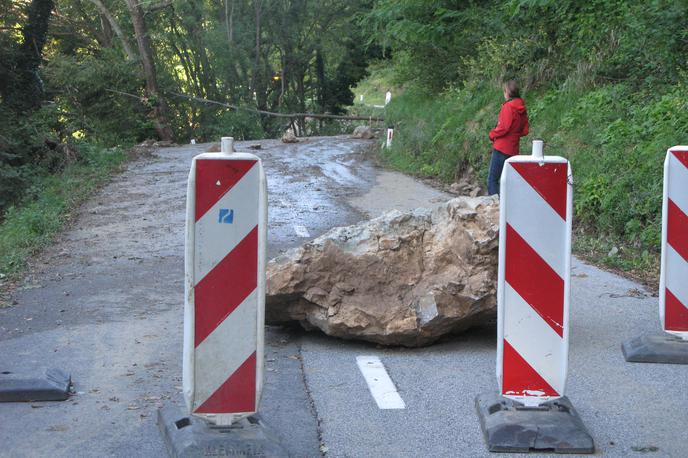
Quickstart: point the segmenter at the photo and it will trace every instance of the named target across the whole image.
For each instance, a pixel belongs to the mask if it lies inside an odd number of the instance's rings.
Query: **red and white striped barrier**
[[[688,146],[676,146],[668,149],[664,165],[664,181],[662,223],[662,247],[659,301],[660,318],[664,331],[688,340]]]
[[[564,395],[568,364],[569,322],[569,293],[572,209],[572,179],[570,165],[566,159],[554,156],[542,156],[542,143],[535,141],[533,148],[534,156],[515,156],[506,161],[501,178],[500,229],[498,288],[498,344],[497,373],[501,395],[529,405],[536,405]]]
[[[184,327],[183,384],[184,397],[190,413],[202,417],[215,424],[227,425],[242,417],[256,412],[262,388],[263,370],[266,233],[267,225],[267,200],[266,181],[261,160],[252,154],[231,153],[233,141],[229,138],[222,138],[222,153],[203,153],[193,159],[188,182],[185,275],[186,294]]]

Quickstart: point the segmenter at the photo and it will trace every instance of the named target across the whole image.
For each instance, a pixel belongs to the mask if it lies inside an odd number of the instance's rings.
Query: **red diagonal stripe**
[[[684,166],[688,168],[688,151],[671,151],[671,152]]]
[[[547,203],[560,215],[562,219],[566,220],[567,198],[567,181],[568,165],[565,163],[548,163],[540,165],[539,163],[522,163],[514,162],[510,164]]]
[[[256,226],[234,249],[197,284],[194,291],[195,299],[195,346],[197,346],[257,287],[258,237],[258,227]]]
[[[667,239],[667,241],[674,250],[681,255],[684,260],[688,263],[688,216],[669,198],[668,203]]]
[[[507,223],[506,232],[506,257],[505,276],[508,283],[558,334],[563,337],[564,293],[564,281],[528,243]]]
[[[667,288],[665,290],[665,329],[673,331],[688,331],[688,307],[684,304]]]
[[[225,194],[256,164],[256,160],[224,160],[202,159],[196,161],[196,178],[195,191],[196,195],[195,208],[195,218],[196,222]]]
[[[256,391],[256,354],[255,352],[194,412],[207,414],[216,413],[233,413],[252,412],[256,411],[255,405]]]
[[[538,391],[543,393],[542,396],[559,396],[559,393],[545,380],[535,370],[506,340],[504,340],[503,355],[502,388],[502,394],[506,395],[521,396],[528,395],[527,391]]]

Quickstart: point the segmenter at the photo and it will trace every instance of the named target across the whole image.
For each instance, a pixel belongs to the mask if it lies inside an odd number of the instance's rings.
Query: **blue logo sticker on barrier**
[[[219,212],[219,216],[218,223],[228,224],[232,224],[233,223],[234,211],[233,209],[220,209]]]

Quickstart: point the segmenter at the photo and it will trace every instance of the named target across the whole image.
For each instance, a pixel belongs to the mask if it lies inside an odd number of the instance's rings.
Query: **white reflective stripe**
[[[357,364],[365,380],[372,395],[380,409],[405,409],[405,403],[398,393],[396,388],[393,382],[389,376],[383,364],[377,356],[356,356]]]
[[[259,203],[258,188],[259,190],[259,167],[254,165],[233,188],[218,200],[195,224],[195,252],[194,281],[197,285],[217,264],[241,242],[258,223]],[[227,209],[233,212],[233,219],[231,223],[223,223],[219,221],[220,209]]]
[[[509,342],[520,355],[532,366],[534,370],[554,388],[558,393],[562,394],[564,389],[564,381],[563,375],[567,357],[565,342],[509,284],[505,282],[505,300],[504,339]]]
[[[256,351],[257,339],[256,333],[257,305],[257,291],[253,291],[195,350],[195,386],[194,409],[199,408],[251,355]]]
[[[666,247],[666,276],[665,285],[678,300],[683,304],[688,306],[688,263],[682,258],[680,254],[673,249],[669,243]]]
[[[668,182],[669,183],[668,196],[684,213],[688,215],[688,168],[676,158],[674,154],[670,153],[669,173]]]
[[[506,220],[527,242],[561,278],[565,278],[566,238],[566,223],[558,214],[532,187],[514,168],[509,165],[507,173],[506,191],[509,195],[506,210]]]

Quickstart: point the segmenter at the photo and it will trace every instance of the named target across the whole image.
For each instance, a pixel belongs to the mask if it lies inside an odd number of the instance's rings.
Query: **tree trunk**
[[[217,100],[222,98],[218,89],[214,71],[207,53],[207,47],[204,38],[204,32],[203,25],[205,22],[203,7],[195,2],[188,2],[188,6],[181,11],[187,16],[186,20],[181,21],[180,25],[185,29],[186,35],[189,39],[189,52],[194,56],[193,61],[199,81],[203,88],[204,94],[209,98]]]
[[[103,14],[99,15],[100,24],[102,32],[100,33],[96,33],[96,38],[99,42],[103,48],[114,48],[113,40],[114,32],[110,23]]]
[[[234,29],[233,25],[234,7],[235,7],[234,0],[225,0],[225,17],[227,33],[228,42],[231,46],[233,43]]]
[[[152,47],[144,17],[144,13],[140,3],[136,0],[125,0],[130,12],[138,47],[146,83],[146,93],[153,110],[152,115],[156,131],[161,140],[173,140],[173,134],[167,116],[167,106],[164,100],[160,95],[157,80]]]
[[[257,97],[257,89],[256,89],[260,63],[261,31],[261,0],[255,0],[254,4],[255,12],[255,45],[254,68],[252,78],[251,86],[253,91],[256,92]]]
[[[101,14],[107,21],[111,28],[117,36],[122,44],[123,48],[128,59],[134,61],[137,59],[133,49],[128,41],[121,28],[112,14],[102,2],[101,0],[90,0],[96,7]]]
[[[43,48],[47,38],[49,22],[54,4],[52,0],[32,0],[27,10],[27,22],[22,28],[23,43],[19,47],[15,64],[15,77],[7,81],[0,82],[0,92],[9,106],[19,112],[30,111],[40,106],[44,91],[43,83],[38,72],[41,63]]]
[[[317,91],[316,90],[318,104],[321,111],[325,110],[326,77],[325,72],[325,66],[323,57],[319,46],[316,50],[316,58],[315,65],[316,69]]]
[[[189,47],[185,39],[178,30],[175,11],[175,13],[169,16],[170,29],[176,39],[170,40],[170,44],[177,54],[182,64],[187,76],[187,80],[192,85],[191,92],[198,95],[202,94],[201,84],[197,75],[194,69],[193,59],[189,54],[188,48]]]

